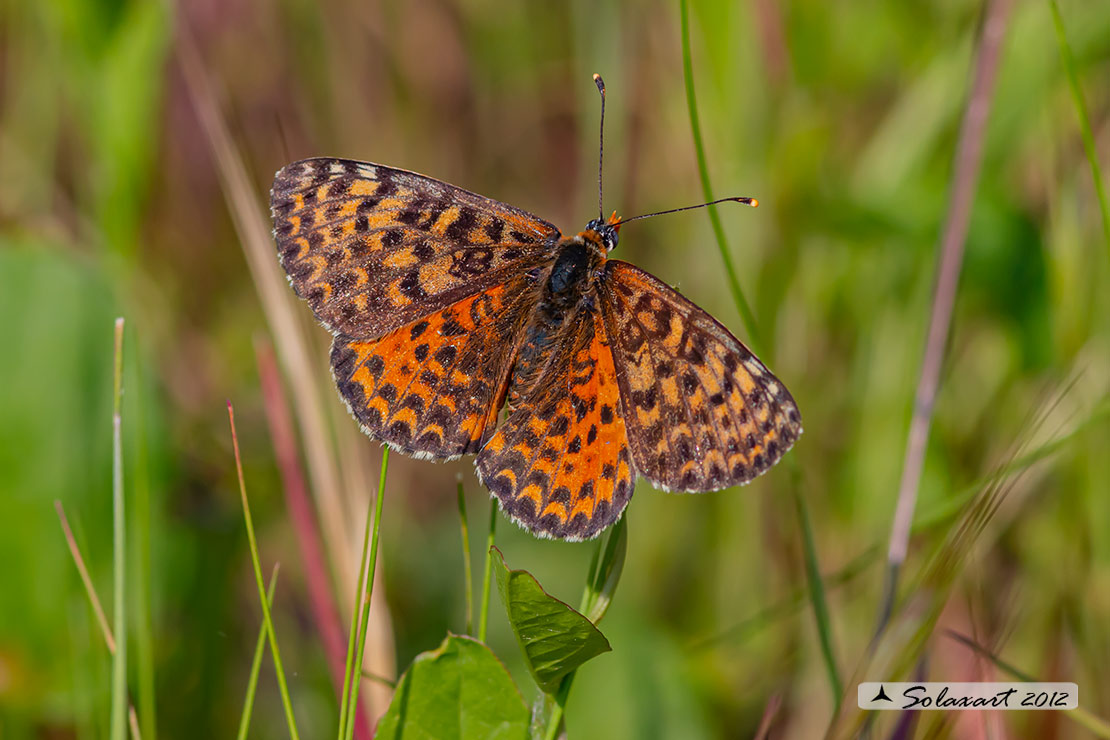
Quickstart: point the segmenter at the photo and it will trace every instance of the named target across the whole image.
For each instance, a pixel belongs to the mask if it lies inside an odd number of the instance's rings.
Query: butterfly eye
[[[602,228],[601,233],[607,251],[611,251],[618,245],[619,239],[617,228],[607,225]]]

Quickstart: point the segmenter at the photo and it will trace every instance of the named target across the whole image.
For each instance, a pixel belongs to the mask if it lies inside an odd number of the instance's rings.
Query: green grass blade
[[[457,483],[457,496],[460,519],[464,571],[466,614],[466,634],[473,635],[473,582],[465,497],[462,483],[460,479]]]
[[[486,642],[490,596],[491,591],[493,562],[492,557],[492,550],[494,546],[497,516],[497,503],[491,495],[490,502],[490,516],[485,559],[485,566],[478,632],[478,639],[482,644]]]
[[[1052,14],[1061,55],[1079,120],[1081,135],[1087,159],[1090,167],[1100,209],[1104,236],[1108,252],[1110,256],[1110,213],[1098,159],[1098,155],[1086,105],[1060,11],[1056,0],[1047,0]]]
[[[365,588],[365,595],[362,601],[362,609],[359,624],[359,637],[357,643],[357,653],[354,665],[360,669],[363,661],[377,558],[381,518],[388,464],[389,448],[383,446],[383,452],[379,485],[376,496],[369,559],[369,563],[366,569]],[[357,712],[359,690],[361,686],[361,670],[357,674],[353,674],[351,693],[346,711],[345,734],[346,740],[352,740]]]
[[[121,418],[122,394],[122,354],[124,319],[120,317],[115,321],[112,453],[113,528],[113,595],[115,650],[112,656],[111,717],[110,736],[113,740],[124,740],[127,732],[127,710],[128,706],[126,649],[127,643],[127,624],[125,604],[126,542],[122,463]]]
[[[843,692],[835,661],[831,626],[824,588],[817,565],[816,550],[806,502],[800,492],[800,471],[791,457],[792,490],[802,536],[808,585],[824,661],[834,699],[838,703]],[[704,198],[707,202],[714,200],[700,127],[693,77],[687,0],[680,0],[680,12],[683,67],[687,104]],[[753,349],[763,350],[753,313],[740,286],[722,226],[714,205],[708,208],[719,251],[726,270],[730,291],[743,320]]]
[[[810,598],[813,608],[823,660],[831,691],[833,692],[834,704],[838,710],[843,690],[843,686],[838,673],[832,636],[832,629],[824,585],[818,564],[811,521],[806,503],[801,493],[798,476],[795,476],[791,490],[802,535],[805,567]]]
[[[256,647],[252,661],[247,690],[237,736],[238,740],[246,740],[261,667],[261,663],[266,641],[267,632],[265,622],[260,627],[256,643]],[[273,569],[270,583],[267,593],[267,601],[271,609],[280,565],[276,564]]]
[[[358,575],[350,623],[344,678],[339,707],[338,740],[342,740],[346,737],[348,720],[347,711],[352,685],[356,680],[362,665],[354,662],[356,651],[356,645],[360,632],[360,603],[359,595],[363,593],[365,583],[366,563],[373,521],[368,510],[364,531],[364,535],[359,562]]]
[[[686,0],[680,0],[680,7],[683,71],[688,111],[694,143],[698,169],[704,200],[708,202],[715,200],[710,180],[695,95],[689,34],[688,9]],[[708,206],[707,209],[721,257],[725,267],[728,285],[749,337],[749,343],[754,351],[763,349],[753,313],[741,288],[716,206]]]
[[[244,518],[255,577],[272,654],[282,702],[291,738],[299,740],[296,724],[272,619],[261,569],[260,559],[247,497],[232,404],[228,401],[228,411],[242,505]]]

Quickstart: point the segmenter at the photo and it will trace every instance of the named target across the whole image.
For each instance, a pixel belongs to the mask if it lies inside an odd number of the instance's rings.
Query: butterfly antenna
[[[594,73],[593,78],[601,97],[601,117],[599,139],[598,191],[599,220],[604,218],[603,212],[602,189],[602,174],[603,152],[604,130],[605,100],[605,86],[600,74]]]
[[[759,203],[756,198],[748,197],[729,197],[695,205],[661,211],[622,219],[611,225],[618,226],[631,221],[662,215],[684,211],[702,208],[726,202],[736,202],[754,207],[758,207]]]

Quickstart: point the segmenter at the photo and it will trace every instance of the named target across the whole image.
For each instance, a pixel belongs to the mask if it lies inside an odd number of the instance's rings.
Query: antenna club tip
[[[599,73],[593,73],[593,79],[600,93],[604,96],[605,92],[605,86],[604,82],[602,78]]]
[[[749,201],[749,205],[754,208],[756,208],[760,205],[758,199],[754,198],[750,198]]]

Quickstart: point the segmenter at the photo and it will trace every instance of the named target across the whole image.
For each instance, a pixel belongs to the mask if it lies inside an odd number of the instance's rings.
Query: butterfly
[[[292,163],[277,172],[270,198],[279,259],[294,289],[334,337],[329,359],[339,394],[366,434],[416,458],[450,459],[476,453],[476,474],[512,519],[538,536],[574,540],[593,538],[621,517],[639,476],[664,490],[710,491],[748,482],[774,465],[803,432],[797,405],[783,384],[721,324],[661,280],[627,262],[608,258],[623,222],[614,215],[593,220],[572,236],[530,213],[425,176],[383,165],[338,158],[313,158]]]

